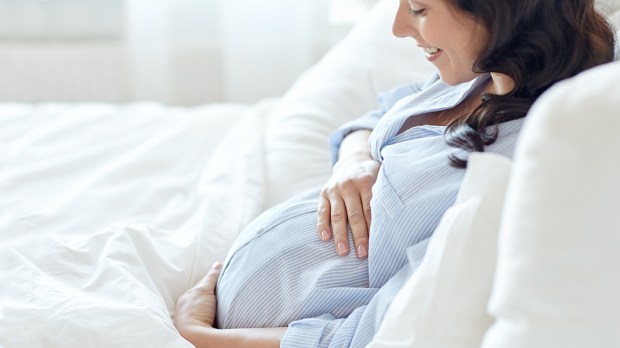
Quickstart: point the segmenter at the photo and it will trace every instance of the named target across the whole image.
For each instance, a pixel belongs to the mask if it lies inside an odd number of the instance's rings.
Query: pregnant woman
[[[332,136],[332,144],[335,164],[332,179],[321,189],[301,195],[267,211],[249,225],[235,243],[225,264],[216,264],[203,280],[179,299],[174,318],[179,332],[197,347],[311,347],[344,346],[363,347],[371,340],[390,302],[421,261],[428,241],[443,214],[455,201],[469,153],[476,151],[490,151],[510,157],[525,115],[534,101],[547,89],[556,82],[613,59],[614,35],[606,20],[594,9],[593,0],[401,0],[392,29],[397,37],[411,37],[436,67],[437,73],[423,84],[402,86],[380,96],[380,108],[344,126]]]

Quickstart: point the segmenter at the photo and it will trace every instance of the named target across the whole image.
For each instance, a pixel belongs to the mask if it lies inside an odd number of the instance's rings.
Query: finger
[[[346,208],[344,203],[342,199],[338,197],[334,197],[330,202],[331,208],[330,214],[332,227],[332,231],[337,254],[341,256],[347,255],[349,251],[348,243],[347,228],[347,221]]]
[[[196,284],[195,288],[201,289],[203,291],[214,292],[222,267],[222,264],[219,262],[215,262],[212,266],[208,272],[205,277],[204,277]]]
[[[368,229],[368,235],[370,234],[371,220],[371,208],[370,203],[372,195],[372,191],[370,190],[366,190],[368,191],[362,192],[360,194],[361,201],[364,217],[366,221],[367,231]]]
[[[360,196],[356,196],[345,200],[348,221],[354,241],[356,254],[360,258],[365,258],[368,254],[368,230]]]
[[[321,195],[319,198],[319,204],[317,218],[317,231],[321,240],[325,241],[329,240],[331,236],[330,221],[331,220],[330,215],[330,204],[328,199]]]

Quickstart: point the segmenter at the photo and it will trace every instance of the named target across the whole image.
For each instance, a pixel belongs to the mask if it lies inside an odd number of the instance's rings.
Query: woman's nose
[[[411,22],[411,17],[409,13],[408,5],[403,5],[401,1],[393,23],[392,30],[393,35],[400,38],[409,37],[416,37],[418,34],[417,30]]]

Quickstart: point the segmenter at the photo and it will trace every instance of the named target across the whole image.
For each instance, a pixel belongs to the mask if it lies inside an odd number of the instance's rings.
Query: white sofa
[[[222,260],[240,230],[263,210],[299,192],[322,184],[330,175],[328,136],[336,127],[374,107],[377,94],[399,83],[424,80],[432,70],[412,41],[392,38],[391,23],[395,2],[382,0],[353,31],[300,79],[285,96],[251,105],[224,104],[185,108],[166,107],[155,103],[112,104],[0,104],[0,239],[0,347],[191,347],[176,331],[169,316],[179,295],[199,279],[214,260]],[[504,177],[498,177],[491,210],[499,227],[484,230],[501,245],[485,253],[465,248],[462,255],[479,254],[482,267],[467,272],[487,280],[473,296],[477,300],[458,313],[470,328],[454,335],[456,346],[513,347],[619,347],[606,330],[618,323],[610,314],[618,308],[613,252],[616,242],[618,198],[618,125],[620,66],[616,62],[562,84],[548,93],[531,113],[514,163],[481,155],[479,168],[502,161]],[[374,346],[448,347],[422,341],[414,321],[403,320],[403,316],[420,314],[414,310],[389,312]],[[429,250],[439,262],[450,241],[477,237],[443,225],[444,231]],[[487,197],[487,192],[478,193],[480,176],[472,174],[461,195],[464,205],[473,196]],[[414,295],[435,293],[426,289],[400,293],[398,300],[404,309]],[[510,282],[540,270],[555,276],[538,284],[539,278]],[[554,295],[569,286],[576,291],[569,297]],[[414,289],[431,285],[414,279],[408,286]],[[547,325],[560,317],[569,319],[552,328]],[[431,279],[452,279],[445,272]],[[457,204],[451,216],[462,216]],[[576,196],[584,201],[570,206]],[[574,273],[555,272],[569,267]],[[577,298],[582,307],[569,305]]]

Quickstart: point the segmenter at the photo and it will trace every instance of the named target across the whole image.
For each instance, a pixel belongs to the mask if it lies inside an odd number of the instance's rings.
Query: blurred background
[[[266,97],[281,96],[302,72],[318,60],[336,42],[343,37],[350,28],[372,6],[373,0],[0,0],[0,101],[35,102],[124,102],[152,100],[172,105],[194,105],[213,102],[253,102]]]

